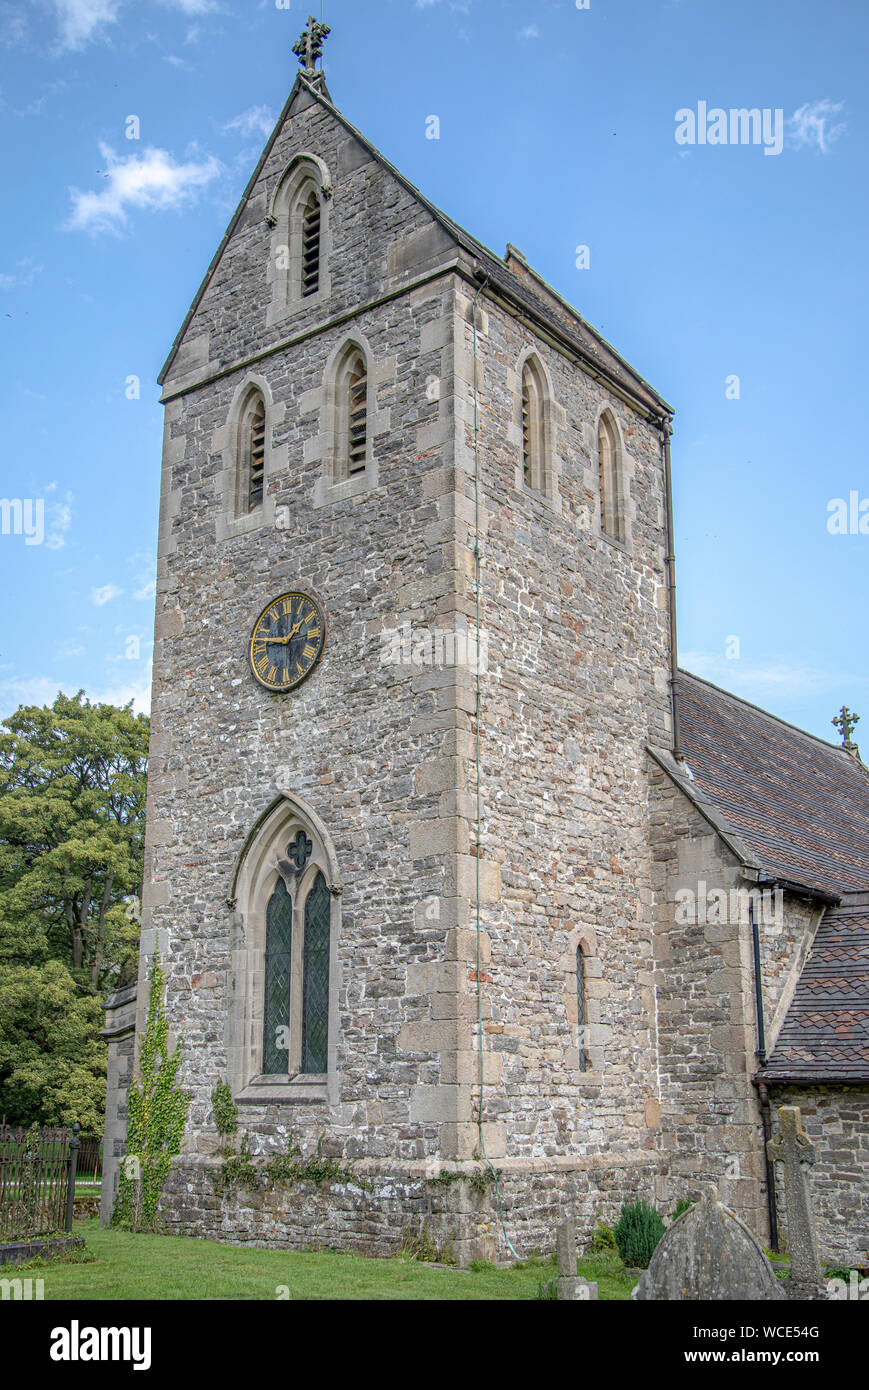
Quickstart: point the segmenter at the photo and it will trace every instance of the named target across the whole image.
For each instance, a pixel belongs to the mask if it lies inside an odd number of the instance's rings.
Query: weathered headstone
[[[785,1285],[788,1297],[801,1300],[826,1297],[821,1280],[821,1267],[814,1227],[808,1181],[801,1164],[815,1162],[816,1147],[803,1130],[800,1109],[795,1106],[778,1107],[779,1134],[768,1142],[767,1151],[769,1159],[784,1162],[788,1245],[791,1264],[790,1277]]]
[[[589,1301],[598,1299],[598,1286],[596,1282],[589,1281],[577,1276],[576,1235],[575,1220],[569,1219],[559,1224],[556,1234],[557,1277],[554,1281],[557,1299],[561,1301]]]
[[[740,1301],[781,1300],[786,1297],[762,1248],[750,1230],[721,1203],[714,1187],[665,1232],[631,1297],[641,1301]]]

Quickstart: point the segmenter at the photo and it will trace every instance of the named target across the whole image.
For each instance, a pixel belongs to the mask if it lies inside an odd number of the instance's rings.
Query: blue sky
[[[867,193],[865,56],[869,45],[869,6],[847,0],[602,0],[519,3],[515,0],[327,0],[327,76],[335,103],[430,197],[500,254],[509,240],[676,408],[674,459],[680,646],[683,665],[825,738],[837,739],[829,721],[844,701],[869,719],[869,658],[865,630],[869,472],[860,422],[867,375]],[[161,430],[156,376],[295,75],[292,45],[306,21],[309,4],[239,0],[4,0],[0,4],[0,108],[5,156],[0,251],[3,430],[1,495],[44,504],[45,538],[0,534],[0,579],[6,599],[0,636],[0,714],[83,687],[91,698],[148,705]],[[767,155],[762,144],[678,144],[676,113],[700,104],[782,112],[782,152]],[[829,505],[838,497],[850,504],[845,534],[831,534]],[[425,138],[431,115],[440,120],[440,139]],[[577,268],[578,246],[588,246],[589,268]]]

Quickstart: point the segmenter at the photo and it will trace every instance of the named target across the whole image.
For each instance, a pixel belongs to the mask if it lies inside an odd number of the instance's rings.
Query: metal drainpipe
[[[755,1076],[754,1080],[759,1093],[764,1139],[764,1155],[766,1171],[768,1216],[770,1235],[770,1248],[777,1253],[779,1248],[776,1189],[775,1164],[768,1156],[767,1144],[772,1137],[771,1113],[768,1090],[764,1081]]]
[[[765,1045],[765,1034],[759,933],[754,908],[754,900],[749,894],[749,918],[751,927],[754,963],[754,979],[757,1031],[757,1048],[756,1053],[761,1066],[765,1066],[767,1059]]]
[[[767,1085],[755,1076],[754,1081],[758,1090],[761,1108],[764,1143],[764,1156],[766,1171],[768,1218],[770,1233],[770,1249],[778,1251],[778,1238],[775,1163],[768,1157],[767,1145],[772,1136],[771,1112]],[[749,895],[749,918],[751,926],[754,964],[754,981],[757,1028],[757,1056],[762,1067],[768,1059],[766,1053],[759,930],[756,918],[754,898]]]
[[[663,417],[661,421],[663,461],[664,466],[667,519],[667,555],[669,624],[670,628],[670,673],[672,724],[672,754],[679,763],[685,761],[681,746],[681,735],[676,683],[678,672],[675,559],[670,438],[672,431],[672,423],[669,417]]]

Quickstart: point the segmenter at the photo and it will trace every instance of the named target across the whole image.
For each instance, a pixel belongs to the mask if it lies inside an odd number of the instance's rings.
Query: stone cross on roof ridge
[[[308,25],[293,48],[293,52],[298,58],[308,75],[316,72],[316,63],[322,56],[323,43],[331,31],[330,27],[317,20],[313,16],[309,16]]]
[[[856,724],[859,720],[860,716],[851,712],[844,704],[839,714],[830,721],[835,727],[841,731],[843,746],[849,748],[853,746],[851,735]]]

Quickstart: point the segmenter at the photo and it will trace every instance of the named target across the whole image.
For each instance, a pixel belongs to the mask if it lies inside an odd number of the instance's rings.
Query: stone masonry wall
[[[478,303],[476,335],[481,513],[481,624],[488,641],[488,671],[481,681],[482,862],[498,870],[480,910],[485,940],[484,1045],[489,1061],[484,1113],[498,1128],[496,1153],[522,1156],[611,1154],[654,1159],[659,1143],[647,784],[643,749],[650,738],[669,740],[668,629],[664,567],[664,487],[660,432],[484,293]],[[457,467],[462,470],[464,505],[458,519],[464,583],[458,602],[473,623],[474,462],[473,441],[474,336],[471,297],[465,290],[456,303]],[[528,348],[535,350],[552,385],[551,469],[557,481],[549,498],[530,491],[521,480],[520,363]],[[599,534],[596,419],[604,405],[613,410],[621,433],[631,529],[624,548]],[[471,801],[467,839],[475,843],[476,746],[472,681],[467,680],[461,787]],[[585,950],[587,1071],[580,1071],[576,989],[576,946]],[[470,969],[464,988],[473,1014],[476,976]]]
[[[822,1259],[852,1267],[869,1268],[869,1188],[866,1177],[869,1166],[869,1090],[865,1087],[775,1087],[769,1088],[773,1118],[773,1133],[777,1133],[776,1114],[778,1107],[787,1105],[800,1107],[805,1131],[817,1148],[816,1162],[807,1166],[819,1249]],[[787,1231],[783,1167],[777,1164],[776,1187],[779,1228],[783,1232]]]
[[[655,861],[657,999],[659,1016],[659,1061],[663,1087],[662,1116],[663,1143],[668,1157],[673,1199],[695,1196],[703,1185],[716,1184],[725,1202],[762,1238],[768,1237],[761,1111],[751,1077],[757,1068],[751,943],[749,926],[729,920],[722,922],[679,921],[677,891],[690,887],[696,894],[698,881],[728,891],[746,886],[740,865],[700,813],[656,764],[652,766],[652,827]]]

